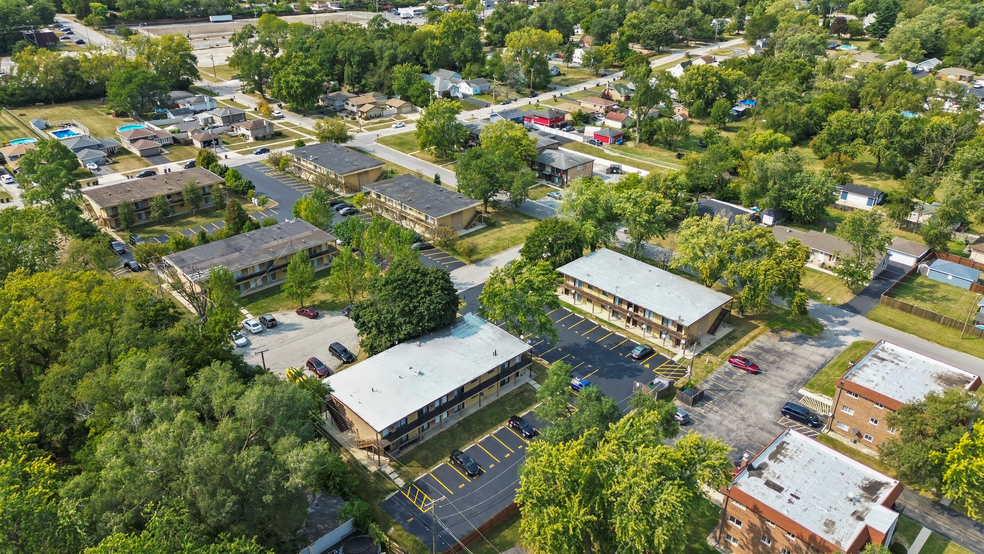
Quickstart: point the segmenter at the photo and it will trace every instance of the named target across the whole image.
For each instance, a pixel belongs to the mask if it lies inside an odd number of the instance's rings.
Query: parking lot
[[[440,267],[450,272],[468,264],[459,260],[453,256],[435,247],[430,250],[425,250],[420,253],[422,260],[425,266],[434,267]]]
[[[264,358],[267,369],[285,378],[285,370],[290,367],[304,367],[305,361],[311,357],[317,357],[334,371],[342,365],[340,360],[331,356],[328,352],[328,345],[333,342],[339,342],[348,348],[354,355],[358,356],[359,348],[357,332],[353,323],[338,312],[328,313],[323,311],[317,319],[308,319],[291,311],[273,313],[279,324],[275,327],[254,335],[244,330],[239,330],[249,341],[248,346],[241,348],[235,348],[236,353],[242,353],[247,363],[263,366]],[[253,317],[258,317],[263,314],[256,313]],[[313,373],[305,372],[312,378]]]
[[[441,464],[383,502],[382,507],[400,524],[427,544],[431,544],[432,508],[438,519],[438,551],[443,551],[507,506],[513,501],[519,480],[518,471],[530,442],[508,427],[502,427],[481,438],[463,451],[481,465],[481,474],[475,477],[467,477],[461,469],[447,463]],[[522,415],[537,427],[536,419],[531,412]]]

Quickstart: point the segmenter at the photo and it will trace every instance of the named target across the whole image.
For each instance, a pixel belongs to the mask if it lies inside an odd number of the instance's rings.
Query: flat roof
[[[846,373],[844,379],[904,404],[922,399],[931,392],[939,393],[947,389],[957,387],[966,389],[979,380],[977,375],[892,343],[882,340],[876,345]]]
[[[330,142],[325,142],[287,150],[287,153],[312,162],[338,175],[347,175],[383,166],[383,162],[346,147]]]
[[[407,174],[370,184],[363,185],[364,189],[398,201],[429,216],[437,218],[479,206],[480,202],[465,196],[458,192],[411,175]]]
[[[324,379],[333,389],[332,395],[377,431],[381,431],[429,403],[462,386],[492,369],[530,350],[530,345],[472,313],[468,313],[454,322],[452,326],[395,346],[347,369]]]
[[[617,292],[617,296],[635,304],[655,311],[661,315],[690,325],[731,300],[730,296],[608,249],[603,248],[558,268],[559,272],[593,285],[609,293]]]
[[[900,483],[792,429],[787,429],[782,433],[741,471],[733,480],[729,495],[734,496],[737,489],[837,547],[846,550],[868,526],[886,533],[900,516],[885,503],[891,505],[901,488]]]
[[[201,186],[208,186],[223,182],[217,175],[203,168],[196,167],[185,170],[179,170],[144,178],[128,180],[109,185],[83,189],[82,194],[94,204],[104,208],[116,206],[125,201],[136,201],[145,200],[161,194],[178,193],[189,182],[194,181]],[[151,141],[147,141],[156,146],[160,145]]]
[[[299,250],[313,247],[320,244],[333,243],[335,239],[331,234],[303,220],[297,219],[286,221],[273,225],[168,255],[164,258],[169,263],[194,280],[206,277],[211,267],[223,266],[233,272],[237,270],[274,259],[286,258]]]
[[[930,266],[930,270],[950,275],[974,282],[978,280],[982,272],[972,267],[965,266],[952,262],[940,259],[936,259]]]

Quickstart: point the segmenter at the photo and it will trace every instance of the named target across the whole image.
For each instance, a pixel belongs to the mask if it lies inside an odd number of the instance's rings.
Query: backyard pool
[[[842,45],[838,47],[842,50],[856,50],[859,48],[853,45]]]
[[[122,126],[118,128],[118,132],[123,132],[137,129],[141,129],[145,128],[145,126],[141,124],[132,124],[128,125]]]
[[[10,145],[14,145],[29,144],[36,143],[38,139],[34,138],[21,138],[10,141]]]
[[[59,139],[64,139],[73,137],[80,136],[80,133],[70,129],[60,129],[55,131],[51,131],[52,135]]]

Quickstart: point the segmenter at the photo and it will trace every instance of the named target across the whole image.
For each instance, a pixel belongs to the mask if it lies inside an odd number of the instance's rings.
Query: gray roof
[[[489,81],[484,78],[477,78],[475,79],[471,79],[467,80],[468,83],[472,85],[486,86],[490,85]]]
[[[953,67],[948,68],[944,68],[937,71],[937,73],[950,74],[962,76],[973,76],[976,74],[974,72],[961,68]]]
[[[888,250],[894,251],[920,258],[927,254],[929,250],[928,246],[912,241],[898,237],[894,237],[888,246]]]
[[[168,263],[195,280],[206,276],[211,267],[224,266],[232,272],[271,260],[281,260],[285,263],[295,252],[322,244],[334,242],[334,237],[327,232],[303,220],[295,219],[282,222],[272,226],[266,227],[171,254],[165,257]]]
[[[468,130],[470,134],[475,135],[480,135],[481,131],[487,126],[491,124],[491,122],[487,120],[477,120],[473,121],[469,121],[462,124]]]
[[[166,194],[180,192],[185,184],[193,180],[201,186],[213,185],[224,181],[217,175],[203,168],[196,167],[191,169],[175,171],[144,178],[127,180],[114,184],[83,189],[82,194],[96,204],[104,208],[116,206],[125,201],[138,201],[148,199],[160,194]],[[146,141],[153,145],[159,146],[156,142]]]
[[[607,128],[600,128],[593,133],[596,135],[600,135],[612,138],[625,135],[623,131],[617,129]]]
[[[220,108],[214,109],[209,112],[211,114],[219,117],[244,114],[247,112],[245,110],[233,107],[229,108]]]
[[[737,490],[755,499],[757,503],[779,513],[811,532],[843,550],[847,550],[870,527],[887,534],[900,515],[890,507],[902,488],[898,481],[882,474],[792,429],[786,429],[768,446],[755,457],[733,480],[728,493],[731,497],[739,496]]]
[[[945,260],[937,259],[930,266],[930,270],[959,278],[965,280],[976,282],[979,278],[982,272],[976,269]]]
[[[121,146],[119,142],[112,138],[99,139],[99,140],[103,147],[112,148],[118,148]]]
[[[169,93],[172,100],[179,100],[195,96],[192,92],[178,90],[176,91],[172,91]]]
[[[617,291],[617,295],[627,301],[689,325],[706,316],[732,299],[727,295],[616,252],[603,248],[558,268],[559,272],[593,285],[610,293]]]
[[[67,147],[67,148],[74,151],[78,149],[100,149],[104,145],[98,140],[87,136],[71,137],[61,142]]]
[[[385,197],[390,198],[431,217],[437,218],[456,213],[480,205],[479,201],[467,197],[458,192],[426,180],[408,174],[362,186],[366,191],[377,193]]]
[[[548,148],[540,152],[537,158],[537,162],[555,168],[565,170],[590,163],[593,163],[594,159],[590,157],[557,149]]]
[[[495,112],[492,114],[507,120],[511,120],[522,119],[525,113],[520,110],[516,109],[507,109],[499,112]]]
[[[84,163],[91,160],[100,160],[105,159],[106,156],[107,155],[100,150],[96,149],[90,149],[86,148],[79,151],[76,154],[79,160]]]
[[[537,133],[533,135],[537,142],[536,147],[539,150],[555,148],[559,146],[560,142],[551,136],[545,135],[541,133]]]
[[[383,162],[349,148],[330,142],[325,142],[287,150],[287,153],[299,157],[304,158],[338,175],[346,175],[363,171],[374,168],[384,166]]]
[[[343,498],[321,492],[316,494],[308,490],[307,495],[309,501],[307,522],[300,531],[307,539],[310,544],[314,544],[319,539],[341,526],[341,513],[346,501]]]
[[[697,210],[699,215],[708,215],[712,217],[722,217],[733,223],[736,217],[741,216],[750,216],[754,213],[746,208],[733,204],[714,199],[702,199],[697,202]]]
[[[977,382],[979,377],[974,374],[892,343],[881,340],[845,374],[844,379],[903,404],[919,401],[932,392],[940,393],[949,388],[967,388]]]
[[[776,239],[780,242],[785,242],[791,238],[799,240],[802,244],[813,250],[819,251],[828,254],[834,254],[838,252],[842,254],[850,254],[853,250],[852,246],[845,240],[835,235],[820,232],[812,231],[805,232],[782,226],[777,226],[773,228],[773,233]],[[883,255],[878,255],[879,261]]]
[[[453,79],[460,78],[460,74],[456,72],[450,70],[442,69],[434,71],[431,75],[438,78],[449,79]]]
[[[526,116],[544,118],[550,120],[555,119],[559,117],[566,117],[566,112],[565,112],[551,108],[545,109],[533,110],[526,112]]]
[[[173,118],[182,116],[193,115],[194,111],[190,108],[184,107],[174,108],[168,110],[168,114]]]
[[[452,326],[392,347],[348,369],[323,379],[333,390],[332,396],[354,412],[375,430],[382,430],[430,403],[531,349],[527,343],[469,312],[454,322]]]
[[[865,197],[876,198],[885,194],[877,189],[851,183],[840,185],[841,190]]]

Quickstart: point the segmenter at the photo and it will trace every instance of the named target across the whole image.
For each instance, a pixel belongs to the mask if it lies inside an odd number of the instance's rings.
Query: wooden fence
[[[935,254],[936,258],[954,263],[963,266],[970,267],[984,272],[984,264],[959,256],[954,255],[947,252],[936,252]],[[976,293],[984,293],[984,285],[977,283],[972,283],[969,291]]]
[[[518,503],[512,502],[502,510],[480,525],[446,550],[444,554],[459,554],[465,551],[465,547],[480,539],[483,535],[502,522],[519,511]]]
[[[953,329],[962,331],[966,329],[966,336],[981,338],[984,334],[984,330],[980,329],[969,323],[965,323],[897,299],[882,295],[879,302],[890,307],[915,316]]]

